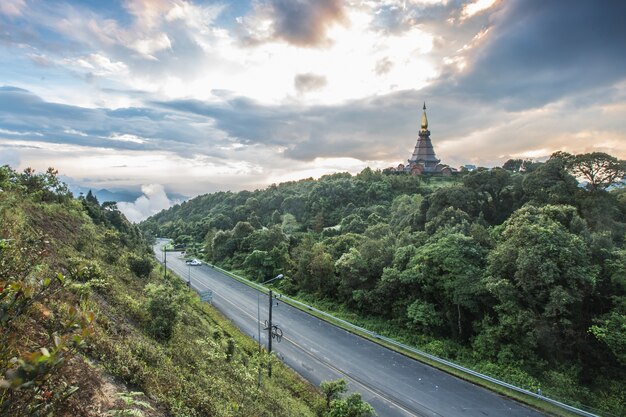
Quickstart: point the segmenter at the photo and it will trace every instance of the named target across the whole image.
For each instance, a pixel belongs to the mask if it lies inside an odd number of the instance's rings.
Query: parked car
[[[186,260],[186,264],[193,266],[195,266],[202,265],[202,262],[197,259]]]

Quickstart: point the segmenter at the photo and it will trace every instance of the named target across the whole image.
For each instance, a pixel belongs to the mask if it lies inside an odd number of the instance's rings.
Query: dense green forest
[[[372,409],[355,394],[344,396],[345,384],[342,380],[326,383],[318,390],[264,352],[259,352],[256,342],[241,333],[214,309],[204,303],[177,278],[164,275],[138,228],[127,221],[113,203],[99,203],[92,193],[75,200],[52,168],[40,175],[29,168],[21,174],[6,166],[0,168],[0,416],[95,416],[299,416],[366,417],[372,415]],[[259,387],[259,369],[265,369],[268,360],[275,361],[273,378],[265,378]]]
[[[558,151],[544,163],[510,159],[502,167],[464,172],[453,178],[399,175],[367,169],[354,176],[344,173],[270,186],[263,190],[206,194],[175,206],[146,220],[140,226],[147,234],[170,237],[203,255],[207,260],[260,281],[281,272],[287,276],[279,285],[283,291],[334,311],[375,330],[512,383],[578,405],[588,405],[615,415],[626,415],[626,188],[622,185],[626,163],[603,153],[572,155]]]

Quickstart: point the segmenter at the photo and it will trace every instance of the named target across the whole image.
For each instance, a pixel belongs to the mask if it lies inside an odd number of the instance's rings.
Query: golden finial
[[[428,127],[428,123],[426,113],[426,106],[424,101],[422,120],[421,123],[421,130],[425,131]]]

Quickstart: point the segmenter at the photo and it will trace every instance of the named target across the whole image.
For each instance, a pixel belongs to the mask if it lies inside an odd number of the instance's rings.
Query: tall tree
[[[582,178],[587,181],[587,188],[591,191],[595,191],[604,190],[610,186],[623,180],[626,175],[626,161],[618,159],[605,153],[600,152],[596,152],[584,154],[572,155],[559,151],[556,155],[563,158],[567,161],[567,168],[574,176]]]
[[[593,290],[596,282],[597,270],[591,263],[584,221],[577,214],[575,208],[567,206],[547,206],[539,208],[529,206],[518,210],[505,224],[498,244],[489,256],[486,281],[487,288],[497,300],[497,330],[486,332],[484,341],[494,346],[507,345],[521,359],[534,353],[553,360],[573,356],[578,344],[585,340],[589,323],[580,323],[584,306],[583,301]]]

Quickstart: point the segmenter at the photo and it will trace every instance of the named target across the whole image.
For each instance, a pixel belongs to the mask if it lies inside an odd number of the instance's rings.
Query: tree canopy
[[[373,324],[379,332],[406,340],[433,353],[453,359],[519,385],[538,388],[559,398],[602,406],[609,404],[622,415],[626,410],[620,394],[626,387],[623,328],[626,311],[626,189],[620,186],[624,162],[603,153],[572,155],[560,152],[545,162],[508,161],[503,168],[480,168],[453,178],[393,175],[367,169],[355,176],[345,173],[280,184],[251,192],[206,194],[160,213],[140,225],[144,230],[170,237],[189,235],[205,244],[207,260],[261,281],[282,272],[286,277],[279,285],[283,290]]]

